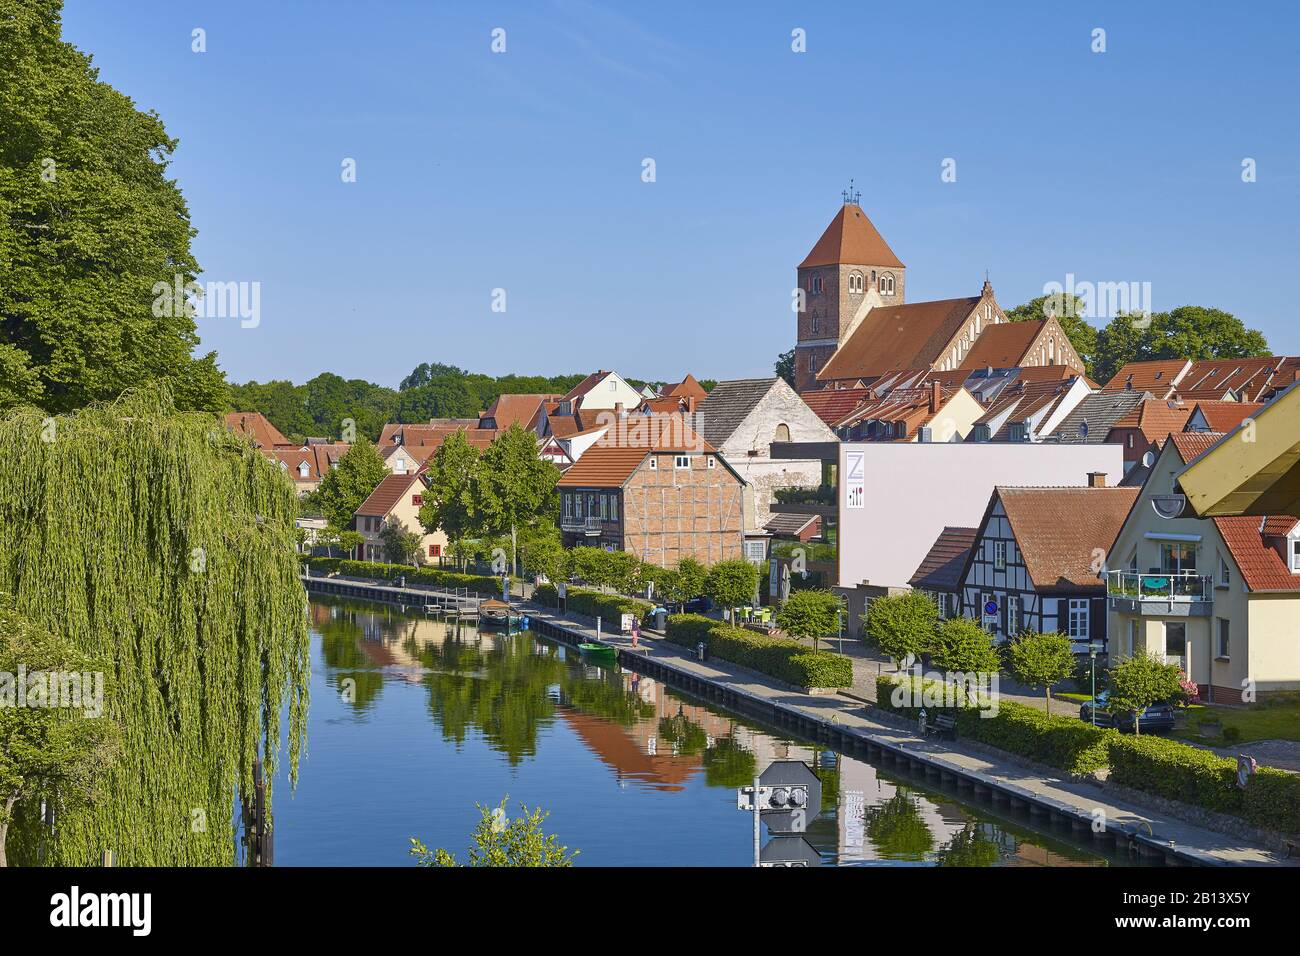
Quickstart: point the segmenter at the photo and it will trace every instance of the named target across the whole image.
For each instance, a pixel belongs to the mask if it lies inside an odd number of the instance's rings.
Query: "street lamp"
[[[1096,661],[1098,650],[1098,644],[1094,642],[1090,642],[1089,647],[1090,668],[1091,676],[1091,692],[1092,699],[1090,709],[1090,716],[1092,725],[1096,727]]]

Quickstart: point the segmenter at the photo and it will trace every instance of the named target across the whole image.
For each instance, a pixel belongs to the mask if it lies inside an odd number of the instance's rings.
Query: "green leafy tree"
[[[1179,667],[1166,663],[1156,655],[1136,654],[1121,661],[1109,671],[1109,689],[1108,706],[1112,713],[1120,714],[1131,713],[1134,718],[1135,733],[1140,734],[1140,715],[1149,706],[1157,702],[1174,699],[1181,690]]]
[[[477,449],[470,445],[462,431],[449,434],[429,460],[427,470],[428,486],[424,492],[418,519],[428,533],[434,533],[440,528],[449,540],[453,554],[460,560],[463,556],[463,543],[466,538],[477,535],[482,526],[478,493],[481,456]]]
[[[1012,641],[1006,649],[1010,671],[1019,682],[1031,687],[1043,687],[1046,697],[1047,713],[1050,714],[1052,686],[1071,676],[1075,669],[1075,661],[1069,637],[1059,633],[1027,632]]]
[[[699,561],[692,557],[684,557],[679,560],[677,568],[680,592],[683,596],[682,601],[691,599],[705,593],[705,584],[707,577],[707,568]]]
[[[774,365],[775,374],[785,380],[791,387],[795,387],[795,350],[792,348],[780,354]]]
[[[35,404],[39,402],[43,389],[39,374],[30,366],[30,356],[20,349],[0,342],[0,409],[23,404]]]
[[[970,673],[990,673],[999,671],[1001,661],[990,636],[976,621],[963,617],[944,620],[937,628],[933,653],[933,663],[946,670]]]
[[[756,566],[744,560],[726,560],[714,564],[705,575],[704,592],[729,615],[732,608],[747,604],[752,601],[759,582],[759,572]]]
[[[539,457],[536,436],[516,423],[496,438],[482,456],[482,466],[477,477],[477,495],[486,529],[492,534],[509,534],[511,538],[511,566],[518,574],[517,543],[518,528],[543,516],[544,509],[553,500],[560,473],[554,464]]]
[[[361,436],[339,460],[337,466],[327,471],[317,489],[312,493],[310,503],[319,509],[330,525],[340,529],[349,528],[354,520],[356,511],[388,474],[388,470],[374,445]]]
[[[917,590],[903,594],[878,597],[867,604],[865,634],[868,641],[886,655],[897,662],[911,657],[918,657],[933,646],[938,618],[938,608],[933,600]]]
[[[916,799],[906,791],[900,789],[888,801],[868,809],[866,817],[866,834],[883,858],[889,859],[918,861],[922,860],[934,849],[934,839],[925,820],[921,817]]]
[[[379,536],[386,560],[391,563],[418,566],[421,560],[421,547],[423,536],[420,532],[411,530],[402,523],[390,517],[381,528]]]
[[[138,111],[130,99],[100,79],[89,57],[61,39],[61,1],[7,0],[0,9],[0,262],[0,340],[7,346],[0,367],[21,369],[20,397],[56,413],[115,398],[128,389],[153,381],[166,382],[179,408],[221,411],[227,406],[227,386],[213,353],[197,358],[192,354],[199,343],[192,306],[174,290],[194,281],[200,269],[189,247],[194,233],[185,199],[167,169],[178,142],[169,136],[158,113]],[[0,398],[12,404],[16,389],[6,380]]]
[[[1126,362],[1179,358],[1194,360],[1255,357],[1269,354],[1267,341],[1260,331],[1247,328],[1241,320],[1225,310],[1187,305],[1169,311],[1143,315],[1119,315],[1098,334],[1098,355],[1095,378],[1104,385]]]
[[[27,694],[36,674],[104,673],[105,666],[88,658],[70,643],[37,627],[16,612],[12,598],[0,591],[0,867],[7,866],[6,840],[16,807],[21,803],[33,808],[42,800],[53,803],[59,811],[99,797],[104,774],[120,752],[120,737],[117,725],[105,716],[45,705],[16,706],[20,667],[24,668]],[[49,675],[45,683],[52,689],[56,678]]]
[[[577,546],[569,550],[571,572],[575,577],[584,582],[599,587],[611,584],[609,553],[600,548],[587,546]]]
[[[625,551],[608,552],[609,584],[622,594],[636,594],[643,588],[642,563],[633,553]]]
[[[559,533],[552,521],[540,521],[523,536],[520,542],[520,552],[523,566],[528,573],[544,575],[550,582],[558,582],[567,580],[569,573],[569,554],[563,547]]]
[[[842,606],[840,599],[828,590],[809,589],[793,592],[776,614],[776,621],[779,628],[794,637],[811,639],[817,650],[819,638],[837,632],[839,627],[839,617]]]
[[[1098,330],[1084,319],[1087,304],[1085,300],[1070,293],[1041,296],[1005,312],[1006,318],[1011,322],[1043,320],[1048,317],[1055,317],[1069,341],[1084,363],[1087,374],[1092,375],[1097,352]]]
[[[504,798],[496,809],[477,804],[481,818],[474,830],[465,867],[570,867],[579,851],[569,852],[568,848],[558,844],[556,836],[543,833],[542,826],[549,813],[520,805],[521,816],[509,820],[504,812],[508,798]],[[461,866],[454,854],[442,848],[432,851],[419,840],[412,837],[410,852],[421,866],[452,867]]]

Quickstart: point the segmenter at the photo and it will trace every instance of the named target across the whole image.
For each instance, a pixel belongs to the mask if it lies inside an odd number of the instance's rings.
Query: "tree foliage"
[[[1140,653],[1124,659],[1108,671],[1109,681],[1108,707],[1114,713],[1131,713],[1134,717],[1135,732],[1140,734],[1140,715],[1150,704],[1174,699],[1181,690],[1180,671],[1176,665],[1166,663],[1157,655]]]
[[[909,657],[918,657],[932,647],[938,618],[938,610],[934,601],[922,592],[912,591],[905,594],[877,597],[868,604],[866,612],[865,634],[868,641],[893,660],[901,661]]]
[[[476,484],[478,509],[484,531],[489,534],[512,534],[511,566],[517,571],[517,558],[513,546],[517,530],[521,525],[534,520],[554,501],[556,484],[560,476],[559,468],[539,456],[536,436],[516,423],[498,435],[482,456]]]
[[[1084,319],[1086,304],[1085,300],[1070,293],[1041,296],[1004,312],[1009,322],[1037,321],[1054,316],[1073,347],[1085,364],[1086,373],[1092,376],[1097,347],[1098,330]]]
[[[570,867],[580,851],[570,852],[567,847],[559,844],[555,835],[544,833],[542,826],[549,813],[520,804],[520,815],[512,819],[506,817],[507,796],[495,809],[479,804],[480,819],[473,832],[466,863],[459,863],[454,853],[441,848],[431,851],[419,839],[411,838],[411,852],[420,866],[457,867],[463,865],[471,867]]]
[[[12,597],[0,591],[0,868],[7,865],[6,840],[14,811],[20,800],[33,807],[43,800],[74,809],[102,798],[104,776],[121,749],[119,728],[109,717],[94,713],[103,702],[87,704],[84,696],[82,711],[69,711],[68,702],[43,699],[34,706],[17,706],[17,678],[23,670],[27,679],[35,674],[54,675],[103,675],[105,665],[78,651],[72,643],[30,623],[16,612]],[[91,689],[79,684],[77,691],[85,696]],[[100,693],[108,693],[100,682]]]
[[[429,459],[427,470],[428,486],[423,493],[423,501],[419,514],[420,523],[430,534],[440,528],[458,551],[461,541],[476,534],[479,526],[477,496],[480,453],[467,440],[462,432],[456,431],[446,437],[435,453]]]
[[[362,437],[340,458],[336,467],[328,470],[309,500],[334,528],[346,529],[352,524],[357,510],[389,472],[375,447]]]
[[[1103,384],[1111,378],[1128,362],[1178,358],[1193,360],[1254,357],[1270,354],[1263,333],[1249,328],[1237,317],[1223,310],[1188,305],[1149,315],[1119,315],[1099,331],[1094,379]]]
[[[1051,694],[1053,686],[1071,676],[1075,669],[1075,661],[1070,639],[1063,634],[1030,632],[1019,636],[1010,643],[1007,649],[1009,668],[1015,679],[1029,687],[1043,687],[1046,695],[1047,713],[1050,714]]]
[[[795,387],[795,376],[796,370],[795,365],[796,357],[793,348],[779,354],[774,366],[774,371],[776,375],[783,379],[793,388]]]
[[[724,609],[729,609],[747,604],[752,601],[759,582],[759,572],[756,566],[745,560],[728,560],[715,563],[707,572],[704,582],[704,592]]]
[[[989,633],[973,620],[963,617],[947,619],[941,622],[936,631],[932,658],[934,663],[945,670],[969,673],[994,673],[999,670],[1001,661]]]
[[[838,632],[842,605],[841,600],[829,590],[810,589],[793,592],[777,612],[776,621],[780,629],[793,637],[811,639],[816,650],[819,638]]]
[[[61,3],[56,0],[6,2],[0,15],[0,261],[4,275],[0,287],[0,382],[0,404],[34,400],[56,413],[115,398],[129,388],[154,379],[168,383],[178,407],[222,410],[227,402],[227,387],[213,352],[195,359],[196,323],[181,301],[158,307],[156,285],[170,289],[193,281],[200,269],[189,248],[194,232],[181,190],[166,171],[179,142],[169,137],[158,114],[137,110],[130,99],[99,79],[89,57],[61,39]]]

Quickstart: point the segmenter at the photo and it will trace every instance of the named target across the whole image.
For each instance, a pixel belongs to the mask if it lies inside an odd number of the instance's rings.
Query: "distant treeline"
[[[339,437],[344,419],[355,420],[357,433],[376,442],[384,423],[394,421],[413,423],[435,418],[474,418],[501,394],[539,393],[565,394],[585,378],[582,373],[554,376],[507,375],[498,377],[471,372],[443,363],[422,363],[402,380],[397,390],[360,379],[345,379],[333,373],[323,373],[299,386],[285,379],[261,383],[255,381],[231,386],[231,410],[262,412],[283,434],[296,441],[310,437]],[[646,383],[630,379],[630,383],[639,388]]]

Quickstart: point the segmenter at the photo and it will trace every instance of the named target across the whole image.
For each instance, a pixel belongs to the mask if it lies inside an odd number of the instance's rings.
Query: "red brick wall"
[[[648,562],[667,567],[674,567],[681,558],[689,556],[708,564],[742,557],[743,498],[741,482],[717,459],[713,468],[708,467],[709,454],[692,454],[690,469],[675,469],[673,453],[655,455],[659,466],[651,470],[647,458],[622,491],[623,547]]]

